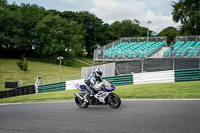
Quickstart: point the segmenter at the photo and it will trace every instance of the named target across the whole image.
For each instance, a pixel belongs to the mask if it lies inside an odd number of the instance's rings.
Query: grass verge
[[[93,58],[87,57],[80,57],[80,60],[82,60],[93,65]],[[95,60],[94,65],[98,65],[102,63],[103,62],[96,61]]]
[[[122,98],[125,99],[183,99],[187,98],[194,99],[200,99],[200,81],[191,81],[187,82],[183,82],[167,83],[151,84],[133,85],[119,86],[121,87],[117,88],[115,92]]]
[[[200,81],[191,81],[189,82],[183,82],[169,83],[151,84],[133,85],[117,86],[115,91],[113,92],[119,95],[122,99],[200,99]],[[66,91],[52,92],[46,93],[34,94],[22,96],[0,99],[0,103],[18,103],[37,102],[58,101],[66,100],[70,100],[74,99],[74,97],[73,93],[78,92],[80,92],[77,90],[70,90]]]
[[[33,94],[21,96],[12,97],[8,98],[0,99],[0,103],[23,103],[40,102],[44,102],[55,101],[72,100],[74,97],[74,93],[79,91],[77,90],[69,90],[67,91],[50,92],[46,93]]]
[[[15,82],[22,79],[23,85],[30,85],[35,83],[37,77],[42,77],[43,81],[43,84],[56,82],[60,82],[60,72],[59,65],[57,64],[46,63],[35,61],[28,61],[28,71],[24,73],[24,72],[20,70],[16,64],[19,60],[13,59],[1,59],[0,57],[0,91],[6,90],[8,89],[4,89],[5,82]],[[78,62],[75,61],[71,59],[69,59],[68,58],[67,63],[69,66],[66,66],[62,65],[62,81],[78,79],[80,79],[81,75],[81,66],[85,65],[85,64]],[[70,66],[71,64],[71,67],[68,67]]]

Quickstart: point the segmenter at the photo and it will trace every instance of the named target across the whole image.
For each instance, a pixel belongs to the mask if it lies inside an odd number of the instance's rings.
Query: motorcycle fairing
[[[108,95],[109,94],[112,92],[105,91],[101,91],[94,95],[95,99],[96,98],[101,102],[105,102],[105,99]]]

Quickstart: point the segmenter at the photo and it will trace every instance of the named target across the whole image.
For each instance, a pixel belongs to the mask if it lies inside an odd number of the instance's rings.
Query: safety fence
[[[131,74],[127,74],[129,75],[121,75],[109,77],[103,77],[102,79],[110,81],[112,81],[113,84],[117,86],[122,85],[126,85],[133,84],[133,75]]]
[[[155,83],[164,83],[173,82],[190,81],[194,81],[199,80],[200,82],[200,68],[194,68],[192,69],[186,69],[174,70],[160,71],[154,72],[134,73],[125,75],[121,75],[109,77],[104,77],[101,79],[105,80],[112,81],[113,84],[117,86],[124,85],[138,84]],[[12,90],[4,91],[0,92],[0,99],[9,97],[22,95],[38,93],[49,92],[59,91],[70,90],[76,89],[74,85],[79,84],[84,84],[84,79],[80,79],[78,80],[74,80],[63,82],[54,83],[42,85],[40,85],[37,87],[35,92],[35,87],[34,85],[19,87]]]
[[[156,83],[165,83],[174,82],[174,71],[172,70],[168,70],[170,71],[165,71],[151,72],[141,73],[133,74],[134,83],[132,84],[141,84]]]
[[[0,100],[2,98],[6,98],[16,96],[25,95],[30,94],[34,94],[35,92],[35,86],[34,85],[30,85],[28,86],[24,86],[15,88],[15,89],[4,91],[0,91]]]
[[[66,90],[71,90],[76,89],[75,86],[77,84],[84,84],[84,79],[80,79],[78,80],[74,80],[66,81]]]
[[[181,41],[187,42],[188,41],[193,41],[197,42],[200,41],[200,35],[195,35],[191,36],[176,36],[176,40],[175,38],[176,42]]]
[[[118,74],[130,74],[131,72],[138,73],[148,72],[161,71],[174,70],[187,69],[196,68],[200,68],[200,58],[163,58],[161,59],[155,59],[137,60],[131,61],[115,62],[116,66],[116,69],[119,71],[115,73]]]
[[[191,69],[187,69],[175,70],[175,82],[186,81],[191,81],[200,80],[200,68],[195,68]]]
[[[41,85],[38,86],[37,91],[39,93],[47,92],[62,91],[66,89],[66,82],[56,82],[58,83],[53,83],[49,84]]]

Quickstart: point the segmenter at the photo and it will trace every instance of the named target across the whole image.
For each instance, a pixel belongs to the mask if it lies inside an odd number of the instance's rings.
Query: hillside
[[[20,70],[16,64],[19,61],[16,59],[4,59],[0,58],[0,79],[1,77],[0,84],[0,91],[5,90],[4,88],[5,84],[6,81],[13,82],[15,82],[19,80],[22,80],[22,84],[25,85],[30,85],[35,83],[36,78],[40,76],[43,80],[42,82],[43,84],[48,83],[59,82],[60,80],[60,76],[59,65],[54,64],[46,63],[35,61],[28,61],[28,65],[29,65],[28,71],[24,73],[24,72]],[[79,79],[81,76],[81,67],[85,66],[86,67],[88,65],[84,64],[83,64],[74,60],[68,60],[67,63],[68,66],[62,66],[62,81],[77,79]]]

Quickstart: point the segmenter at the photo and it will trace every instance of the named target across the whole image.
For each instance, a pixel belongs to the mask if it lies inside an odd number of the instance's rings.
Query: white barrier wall
[[[140,84],[157,83],[162,83],[175,82],[174,70],[170,70],[166,71],[162,71],[152,72],[138,73],[134,74],[133,72],[133,84]],[[77,79],[79,80],[74,80],[66,81],[66,90],[71,90],[76,89],[75,86],[77,84],[85,84],[84,81],[84,79]]]
[[[66,90],[72,90],[76,89],[75,86],[77,84],[84,84],[84,79],[77,79],[79,80],[74,80],[66,81]]]
[[[110,63],[106,64],[100,65],[89,67],[82,67],[81,72],[81,78],[84,79],[85,78],[90,74],[95,71],[96,68],[101,68],[103,72],[103,76],[102,74],[103,77],[115,76],[115,63]]]
[[[142,73],[133,74],[133,84],[141,84],[156,83],[162,83],[175,82],[174,71],[175,70],[169,70],[167,71],[148,72]]]

